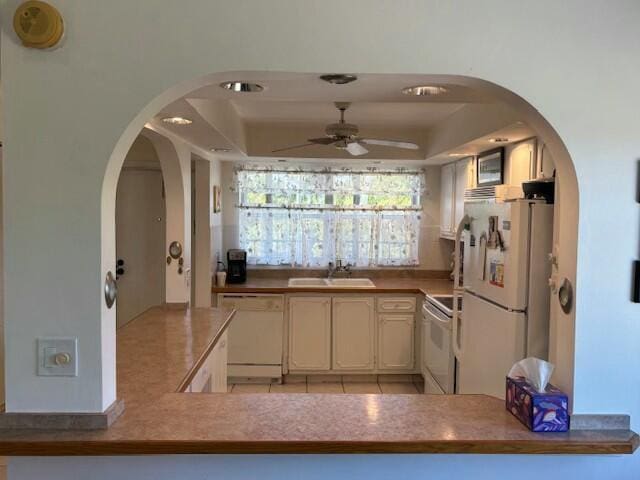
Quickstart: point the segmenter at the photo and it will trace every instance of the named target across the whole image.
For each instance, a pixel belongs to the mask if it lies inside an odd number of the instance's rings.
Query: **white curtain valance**
[[[328,169],[320,171],[248,169],[237,169],[234,189],[238,196],[240,239],[240,246],[248,251],[248,263],[256,265],[283,265],[313,267],[326,266],[328,262],[338,259],[363,267],[386,265],[417,265],[421,206],[424,181],[422,171],[332,171]]]

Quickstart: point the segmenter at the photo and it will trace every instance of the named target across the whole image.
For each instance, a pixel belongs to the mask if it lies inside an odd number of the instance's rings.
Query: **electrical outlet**
[[[37,348],[38,376],[77,376],[77,338],[71,337],[45,337],[37,339]]]

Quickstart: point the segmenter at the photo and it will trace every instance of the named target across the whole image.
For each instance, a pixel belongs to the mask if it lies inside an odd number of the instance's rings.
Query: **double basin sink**
[[[374,283],[369,278],[290,278],[288,282],[289,287],[323,288],[339,287],[354,288],[358,288],[375,287]]]

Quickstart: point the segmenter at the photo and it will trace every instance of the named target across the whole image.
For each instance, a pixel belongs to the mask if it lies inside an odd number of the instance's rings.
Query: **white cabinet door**
[[[331,366],[331,297],[292,297],[289,301],[289,367],[290,371],[303,370],[329,370]]]
[[[375,339],[374,302],[374,297],[334,297],[332,310],[333,316],[333,370],[371,370],[375,368],[374,351],[375,347],[374,343]]]
[[[379,314],[378,365],[378,369],[412,369],[414,365],[414,314]]]
[[[455,168],[455,164],[443,165],[441,171],[441,186],[440,209],[440,230],[442,236],[451,236],[453,232],[454,190]]]
[[[469,177],[471,174],[471,169],[472,159],[468,158],[459,161],[455,163],[455,181],[454,220],[452,231],[456,233],[458,225],[464,215],[464,193],[469,185]]]

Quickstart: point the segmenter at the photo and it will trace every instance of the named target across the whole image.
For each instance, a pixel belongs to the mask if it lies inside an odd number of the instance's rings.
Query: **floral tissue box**
[[[526,426],[533,432],[566,432],[569,428],[568,401],[567,395],[549,383],[545,392],[539,393],[524,377],[514,378],[506,377],[506,408]]]

